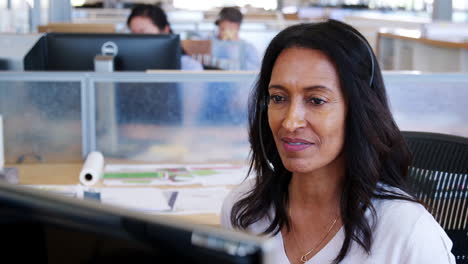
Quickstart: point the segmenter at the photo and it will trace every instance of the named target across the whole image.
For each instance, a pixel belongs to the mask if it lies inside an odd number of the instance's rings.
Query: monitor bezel
[[[8,209],[2,206],[0,210],[12,209],[20,211],[31,220],[35,220],[44,223],[70,228],[103,234],[130,241],[151,243],[151,238],[160,228],[166,228],[183,232],[190,232],[193,245],[212,251],[214,254],[219,253],[235,256],[239,254],[251,253],[260,255],[261,263],[272,263],[273,253],[278,250],[278,244],[276,240],[263,236],[256,236],[243,232],[198,224],[164,215],[150,215],[111,205],[103,204],[93,201],[67,197],[53,193],[28,187],[9,184],[4,182],[0,182],[0,205],[8,204]],[[145,229],[147,234],[140,232]]]

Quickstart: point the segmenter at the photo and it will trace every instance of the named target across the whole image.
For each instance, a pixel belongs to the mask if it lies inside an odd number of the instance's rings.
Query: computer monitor
[[[44,35],[25,56],[23,63],[25,71],[94,71],[94,64],[95,56],[105,53],[115,54],[114,59],[114,71],[145,71],[149,69],[163,69],[176,70],[181,68],[181,47],[179,35],[170,34],[114,34],[110,33],[90,34],[60,33],[50,33]],[[175,83],[118,83],[112,87],[115,91],[116,120],[119,124],[136,123],[163,125],[180,125],[182,118],[181,93]],[[62,90],[56,93],[57,96],[67,98],[75,106],[71,109],[79,109],[79,101],[74,98],[69,98],[68,91]],[[38,84],[34,86],[40,88],[49,84]],[[41,110],[47,111],[47,108],[40,107]],[[42,89],[34,89],[38,92]],[[38,97],[34,93],[32,97]],[[108,95],[104,97],[114,97]]]
[[[181,46],[179,36],[171,34],[150,35],[130,34],[115,34],[109,33],[99,34],[49,33],[40,38],[39,40],[27,54],[24,59],[24,69],[34,71],[94,71],[94,62],[95,56],[108,52],[115,55],[114,62],[114,71],[145,71],[149,69],[180,69]]]
[[[259,237],[235,231],[194,224],[163,216],[147,215],[93,202],[58,195],[30,188],[12,185],[1,182],[0,187],[0,226],[2,237],[2,262],[8,263],[10,257],[18,263],[25,259],[34,259],[34,263],[194,263],[274,263],[273,257],[279,246],[276,240]]]

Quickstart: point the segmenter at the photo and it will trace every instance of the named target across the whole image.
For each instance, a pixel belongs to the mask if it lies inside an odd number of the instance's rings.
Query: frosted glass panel
[[[80,82],[36,82],[0,81],[0,112],[3,116],[4,124],[5,152],[6,162],[12,163],[31,162],[64,162],[77,161],[81,159],[82,142],[81,127]]]
[[[252,73],[205,73],[167,73],[155,74],[133,73],[114,73],[107,75],[88,73],[25,73],[17,74],[0,72],[0,113],[4,117],[6,161],[10,163],[19,162],[81,162],[83,151],[100,150],[108,158],[170,163],[244,162],[249,153],[247,129],[247,102],[256,75]],[[435,132],[468,137],[468,76],[460,74],[405,74],[383,73],[393,114],[398,125],[402,130]],[[84,90],[80,90],[80,82],[71,80],[83,80]],[[84,123],[86,134],[82,134]],[[82,105],[90,108],[81,109]]]
[[[195,82],[173,83],[118,83],[100,82],[95,84],[96,90],[96,113],[97,149],[103,151],[106,156],[111,157],[160,162],[224,162],[243,161],[247,158],[249,150],[247,138],[247,100],[251,87],[251,83],[239,82]]]
[[[459,82],[459,83],[441,79],[435,81],[433,79],[424,81],[414,82],[387,81],[387,89],[392,110],[397,123],[401,130],[420,131],[424,131],[450,134],[468,137],[468,117],[467,113],[468,107],[468,83]]]

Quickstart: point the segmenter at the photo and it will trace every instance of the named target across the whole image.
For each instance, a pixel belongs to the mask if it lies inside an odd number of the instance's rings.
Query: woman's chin
[[[288,159],[287,161],[283,161],[283,163],[286,169],[291,172],[294,173],[307,173],[313,171],[316,169],[313,163],[312,165],[311,162],[303,159]]]

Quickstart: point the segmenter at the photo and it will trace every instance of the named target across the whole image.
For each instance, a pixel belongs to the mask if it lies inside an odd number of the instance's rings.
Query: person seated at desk
[[[260,59],[255,47],[251,44],[239,38],[239,31],[243,16],[237,7],[223,7],[214,23],[218,26],[218,32],[215,39],[212,39],[212,55],[218,63],[217,67],[226,70],[258,70],[260,66]],[[200,112],[199,119],[200,123],[210,125],[210,124],[225,125],[239,125],[245,123],[247,118],[246,109],[243,104],[232,98],[242,98],[241,92],[242,88],[245,84],[237,83],[218,83],[214,82],[207,85],[210,93],[204,96],[202,105],[207,106]],[[228,63],[220,63],[224,61]]]
[[[127,20],[127,25],[132,33],[143,34],[171,34],[173,33],[168,20],[166,14],[162,8],[157,5],[142,4],[138,4],[132,8],[131,14],[129,16]],[[181,63],[181,70],[203,70],[203,66],[197,61],[193,59],[189,56],[182,50]]]
[[[405,184],[410,163],[410,152],[391,114],[380,68],[369,44],[359,32],[350,26],[334,20],[320,23],[295,25],[285,29],[274,38],[267,48],[257,84],[250,100],[249,132],[251,145],[250,169],[256,176],[251,180],[247,180],[231,192],[224,202],[221,217],[222,226],[271,236],[284,246],[284,251],[279,251],[274,263],[391,263],[400,264],[439,263],[455,263],[451,240],[430,213],[407,191]]]
[[[215,22],[215,24],[218,28],[216,36],[216,39],[224,41],[235,41],[242,45],[243,54],[240,54],[244,63],[240,67],[241,70],[258,70],[260,67],[260,58],[256,49],[252,44],[246,41],[239,38],[239,32],[243,18],[243,15],[238,8],[234,7],[225,7],[221,9]],[[224,51],[223,47],[220,48],[220,52],[216,52],[216,45],[215,47],[213,56],[217,58],[226,59],[230,59],[231,54],[224,54],[229,52],[229,50]]]
[[[142,124],[151,126],[158,125],[181,125],[186,116],[184,108],[184,104],[190,97],[195,85],[191,85],[193,89],[185,89],[189,85],[174,83],[125,83],[120,85],[118,92],[118,102],[119,108],[123,110],[118,113],[118,119],[119,123],[128,124]],[[132,33],[141,34],[173,34],[165,12],[159,5],[141,4],[136,4],[132,9],[130,14],[127,19],[127,25]],[[180,60],[181,70],[203,71],[203,65],[186,54],[182,48],[182,55]],[[128,128],[129,133],[132,135],[134,130]]]

